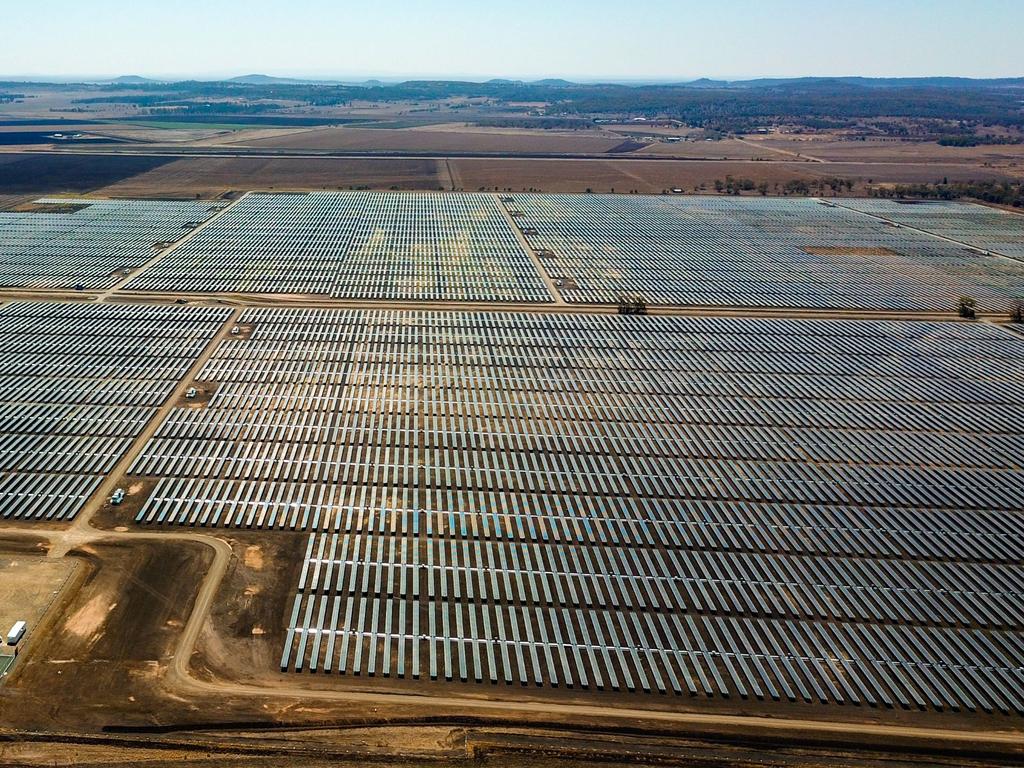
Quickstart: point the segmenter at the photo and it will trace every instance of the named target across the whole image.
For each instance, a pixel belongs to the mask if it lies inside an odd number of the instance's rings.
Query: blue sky
[[[352,1],[190,0],[47,0],[4,4],[0,17],[0,75],[65,75],[231,76],[256,72],[284,76],[365,76],[564,77],[583,79],[687,79],[701,76],[735,78],[766,76],[839,75],[895,76],[946,75],[985,77],[1024,76],[1024,0],[817,0],[675,0],[514,0]]]

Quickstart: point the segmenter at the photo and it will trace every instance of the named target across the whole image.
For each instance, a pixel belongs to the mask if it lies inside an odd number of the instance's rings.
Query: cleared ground
[[[771,194],[781,194],[781,188],[787,181],[812,181],[817,178],[843,177],[853,180],[859,185],[867,183],[907,183],[940,181],[945,177],[952,181],[961,181],[1008,178],[1008,171],[980,167],[901,163],[888,165],[845,163],[770,162],[700,161],[559,160],[509,159],[494,160],[457,158],[449,160],[456,186],[468,190],[496,187],[513,191],[582,192],[590,189],[594,192],[624,192],[657,193],[677,187],[689,192],[700,185],[713,190],[714,180],[725,180],[728,175],[738,179],[748,178],[757,183],[768,182]]]
[[[773,137],[769,138],[749,137],[748,141],[750,145],[800,154],[807,157],[836,162],[930,163],[943,165],[962,164],[981,166],[986,163],[1006,167],[1018,166],[1024,168],[1024,145],[984,145],[973,147],[944,147],[935,142],[914,142],[891,139],[842,140],[830,137]],[[767,154],[763,149],[761,154]]]
[[[111,185],[120,180],[141,174],[171,162],[173,158],[117,156],[9,153],[0,155],[0,194],[29,195],[54,194],[68,192],[83,192]],[[188,197],[196,197],[196,190],[182,194]],[[163,191],[152,196],[160,197],[169,195]]]
[[[863,193],[864,185],[948,181],[999,180],[1020,176],[1020,167],[990,167],[960,163],[894,163],[808,162],[800,160],[687,160],[588,159],[475,158],[207,157],[53,154],[0,153],[0,167],[7,166],[0,176],[0,194],[40,194],[59,191],[92,191],[102,197],[215,198],[233,190],[260,189],[295,190],[321,190],[358,188],[415,190],[458,189],[472,191],[487,189],[558,192],[623,192],[660,193],[677,186],[691,193],[697,187],[713,191],[715,179],[724,181],[727,176],[769,183],[769,194],[781,194],[785,182],[842,177],[856,182],[855,193]]]
[[[641,156],[650,155],[689,158],[725,159],[734,160],[751,160],[755,159],[778,160],[779,154],[735,139],[724,139],[715,141],[706,141],[702,140],[681,142],[656,141],[639,150],[636,154]]]
[[[210,557],[209,548],[177,542],[157,543],[119,543],[93,544],[72,552],[71,557],[88,572],[83,585],[62,609],[61,615],[47,634],[33,639],[33,653],[22,658],[4,687],[5,727],[73,727],[98,728],[109,723],[153,722],[170,700],[161,685],[184,622],[187,618]],[[53,560],[58,564],[71,565],[65,560]]]
[[[36,630],[48,609],[56,599],[73,572],[75,564],[65,559],[47,559],[44,547],[25,542],[0,541],[0,642],[3,646],[0,652],[10,654],[14,652],[13,648],[6,646],[6,634],[14,623],[22,620],[27,622],[28,632],[20,645],[23,649],[36,642]]]

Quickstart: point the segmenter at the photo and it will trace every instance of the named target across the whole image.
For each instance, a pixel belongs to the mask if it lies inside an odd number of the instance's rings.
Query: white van
[[[27,629],[27,625],[25,621],[17,621],[10,629],[7,636],[7,645],[15,647],[25,634]]]

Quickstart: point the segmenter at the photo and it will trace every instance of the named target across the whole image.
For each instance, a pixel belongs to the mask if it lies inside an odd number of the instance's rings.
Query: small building
[[[123,501],[125,497],[125,492],[122,488],[117,488],[113,494],[110,499],[111,505],[120,505]]]
[[[185,397],[188,399],[195,399],[198,393],[196,387],[191,387],[186,390]]]

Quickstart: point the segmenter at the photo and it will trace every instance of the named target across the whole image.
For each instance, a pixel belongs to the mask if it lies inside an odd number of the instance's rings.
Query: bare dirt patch
[[[763,181],[783,183],[790,180],[807,180],[815,177],[818,164],[800,163],[795,164],[703,161],[645,161],[608,159],[604,160],[467,159],[457,158],[449,161],[462,180],[462,187],[467,191],[475,191],[480,188],[519,191],[534,189],[547,192],[628,192],[634,189],[641,193],[659,193],[677,187],[690,191],[700,184],[712,185],[715,179],[724,179],[728,174],[738,178],[751,178],[757,183]]]
[[[107,616],[116,606],[116,602],[108,603],[105,595],[96,595],[93,599],[81,607],[67,619],[63,627],[63,631],[82,639],[93,640],[102,626]]]
[[[754,147],[738,139],[723,139],[716,141],[703,141],[667,142],[661,141],[649,144],[638,153],[642,155],[651,155],[701,159],[748,160],[779,160],[779,154],[767,148]]]
[[[10,209],[15,212],[60,214],[72,214],[88,207],[88,204],[74,203],[70,202],[66,203],[60,203],[46,204],[31,202],[27,202],[16,206]]]
[[[246,547],[243,560],[246,567],[255,570],[262,570],[264,566],[264,560],[261,546],[254,544]]]
[[[935,142],[907,141],[888,139],[844,140],[838,137],[826,135],[821,136],[753,138],[746,140],[753,145],[800,154],[834,162],[934,163],[939,164],[965,164],[981,166],[987,163],[998,165],[1014,163],[1024,164],[1024,145],[982,145],[974,147],[945,147]]]
[[[232,544],[236,556],[229,567],[218,599],[212,608],[211,622],[200,638],[197,655],[192,664],[196,674],[207,679],[229,679],[236,682],[252,682],[270,677],[279,678],[279,660],[287,623],[286,610],[298,579],[306,536],[289,532],[268,534],[239,534]]]
[[[561,192],[619,192],[660,193],[678,187],[689,193],[703,184],[702,193],[714,192],[713,182],[731,176],[737,179],[752,179],[755,184],[768,183],[771,196],[781,194],[783,185],[789,181],[807,181],[836,177],[849,178],[857,184],[854,193],[863,195],[865,184],[936,182],[946,178],[950,181],[960,181],[1011,178],[1004,170],[963,165],[821,163],[805,162],[715,161],[600,159],[588,160],[496,159],[452,158],[449,162],[465,191],[494,190]]]
[[[92,521],[96,527],[114,529],[133,522],[137,514],[141,509],[157,485],[158,479],[128,475],[122,478],[117,486],[125,490],[125,497],[120,505],[114,505],[107,498],[95,515]]]
[[[28,623],[28,633],[22,643],[23,648],[35,642],[34,631],[74,571],[74,564],[65,560],[45,557],[46,549],[42,542],[21,541],[0,543],[0,634],[1,643],[8,630],[16,621],[23,620]],[[5,647],[2,652],[9,653],[12,649]]]
[[[217,382],[199,380],[195,380],[181,396],[176,404],[179,407],[184,407],[192,409],[200,409],[205,408],[216,393],[219,386]],[[195,389],[194,396],[189,397],[189,390]]]

